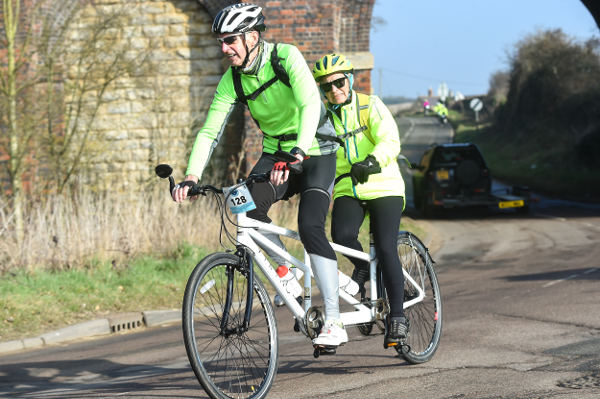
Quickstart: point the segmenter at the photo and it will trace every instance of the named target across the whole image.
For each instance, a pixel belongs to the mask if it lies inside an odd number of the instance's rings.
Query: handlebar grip
[[[188,191],[187,196],[190,197],[200,195],[205,195],[205,191],[203,188],[203,187],[195,185],[196,186],[191,186]]]

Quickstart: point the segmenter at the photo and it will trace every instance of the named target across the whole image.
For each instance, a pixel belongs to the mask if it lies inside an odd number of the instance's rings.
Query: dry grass
[[[155,190],[135,198],[109,193],[100,196],[90,192],[80,192],[46,198],[43,202],[29,203],[25,223],[27,227],[23,242],[19,244],[12,228],[13,219],[7,203],[0,198],[0,265],[2,273],[17,268],[31,270],[40,268],[58,270],[87,267],[92,262],[109,260],[118,263],[125,259],[144,254],[159,256],[167,255],[182,243],[190,243],[211,250],[219,248],[219,219],[215,200],[205,197],[180,205],[173,203],[161,187],[162,191]],[[289,228],[295,229],[297,206],[295,200],[275,205],[270,213],[275,222]]]

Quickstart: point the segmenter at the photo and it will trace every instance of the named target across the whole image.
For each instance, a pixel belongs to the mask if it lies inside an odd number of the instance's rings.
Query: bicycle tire
[[[236,255],[224,253],[215,253],[204,258],[193,270],[188,280],[183,300],[182,319],[184,342],[190,364],[199,382],[210,397],[215,399],[228,398],[247,398],[258,399],[266,397],[276,376],[278,365],[278,335],[275,314],[269,297],[261,281],[254,276],[254,291],[250,325],[246,332],[238,331],[227,335],[222,333],[220,325],[223,318],[223,311],[227,296],[228,272],[232,277],[233,285],[231,303],[227,327],[232,328],[242,325],[246,308],[248,271],[240,266],[240,258]]]
[[[403,352],[401,347],[397,347],[397,352],[412,364],[419,364],[429,361],[433,356],[438,348],[442,331],[442,299],[438,282],[432,259],[423,243],[413,233],[401,231],[398,236],[398,253],[403,267],[416,282],[422,286],[425,292],[425,299],[405,309],[405,314],[409,321],[409,334],[406,342],[411,349],[407,352]],[[417,296],[415,288],[410,283],[405,282],[404,298],[405,302]]]

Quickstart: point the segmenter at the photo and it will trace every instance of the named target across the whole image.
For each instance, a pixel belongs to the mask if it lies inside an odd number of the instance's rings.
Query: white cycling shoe
[[[313,345],[324,346],[338,346],[344,343],[348,342],[348,336],[343,324],[340,320],[326,320],[326,321],[320,332],[318,336],[312,340]]]

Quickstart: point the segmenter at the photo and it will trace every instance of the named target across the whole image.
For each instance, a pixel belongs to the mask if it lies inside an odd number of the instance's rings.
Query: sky
[[[445,82],[449,90],[467,95],[485,94],[488,90],[490,77],[497,71],[509,69],[507,54],[513,51],[517,42],[539,30],[561,28],[568,36],[581,41],[594,37],[600,37],[600,32],[591,15],[580,0],[376,0],[373,12],[374,22],[379,18],[385,20],[384,24],[375,24],[370,36],[370,50],[374,57],[374,68],[372,72],[372,88],[379,97],[396,96],[415,98],[419,95],[426,95],[429,87],[436,94],[441,83]]]

